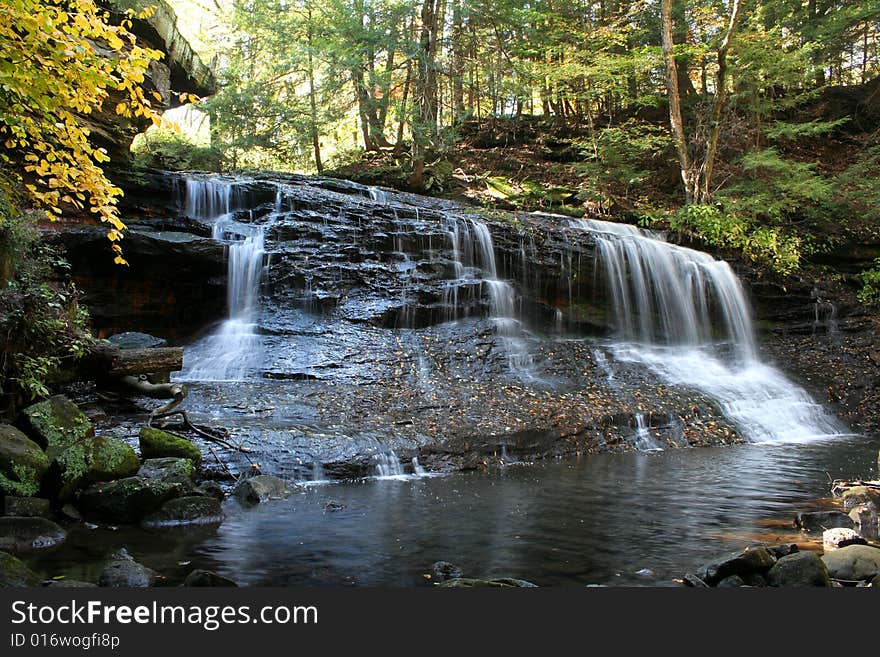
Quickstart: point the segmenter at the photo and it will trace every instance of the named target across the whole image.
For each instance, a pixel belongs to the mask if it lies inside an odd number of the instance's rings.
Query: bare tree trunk
[[[692,203],[691,167],[681,110],[681,101],[678,82],[679,78],[674,52],[672,8],[672,0],[662,0],[661,5],[662,33],[662,48],[666,65],[666,77],[671,129],[679,160],[682,180],[685,188],[686,202]]]
[[[708,203],[711,199],[711,185],[721,126],[722,115],[727,96],[727,57],[731,43],[740,20],[743,4],[741,0],[733,0],[730,18],[725,36],[717,53],[717,65],[715,97],[712,115],[710,136],[707,144],[705,156],[702,168],[702,181],[697,180],[697,187],[694,191],[695,201],[702,203]]]
[[[317,173],[320,175],[323,173],[323,166],[320,147],[320,140],[318,128],[318,121],[313,54],[313,28],[311,4],[307,3],[307,10],[308,68],[309,99],[310,105],[310,126],[314,158]]]

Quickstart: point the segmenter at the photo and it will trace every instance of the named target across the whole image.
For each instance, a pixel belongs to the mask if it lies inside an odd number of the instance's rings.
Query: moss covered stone
[[[0,518],[0,550],[12,552],[23,552],[51,548],[63,542],[66,538],[66,532],[57,524],[45,518],[39,517],[13,517],[5,516]]]
[[[23,416],[33,439],[44,447],[50,463],[50,492],[63,501],[69,499],[78,488],[88,480],[92,453],[95,439],[94,429],[91,423],[76,405],[63,396],[59,395],[26,408],[23,412]]]
[[[179,484],[136,476],[108,482],[94,484],[81,493],[79,507],[86,518],[111,522],[130,523],[138,522],[142,518],[160,508],[167,501],[185,494],[185,488]]]
[[[143,427],[140,431],[139,438],[140,450],[144,459],[171,457],[188,458],[197,464],[202,460],[202,455],[199,449],[189,441],[178,437],[164,431],[150,427]]]
[[[5,552],[0,552],[0,587],[32,587],[38,585],[40,581],[39,577],[17,558]]]
[[[42,479],[49,466],[48,457],[38,445],[19,430],[9,425],[0,424],[0,495],[29,496],[35,495],[39,492]]]
[[[188,487],[192,487],[196,471],[192,460],[187,458],[171,457],[148,459],[144,461],[137,474],[142,477],[157,479],[167,482],[178,483]]]
[[[147,516],[141,523],[144,527],[152,528],[177,527],[196,525],[219,525],[224,520],[220,502],[210,497],[190,496],[169,500],[159,510]]]
[[[109,481],[128,477],[137,473],[141,464],[138,456],[134,449],[123,442],[102,436],[95,439],[89,458],[89,467],[88,478],[92,481]]]

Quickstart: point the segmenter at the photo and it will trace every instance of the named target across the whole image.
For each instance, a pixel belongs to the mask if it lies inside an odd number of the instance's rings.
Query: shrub
[[[86,327],[87,313],[78,303],[78,293],[72,282],[56,281],[57,272],[65,270],[69,265],[40,237],[34,214],[19,211],[6,195],[0,194],[0,295],[0,332],[5,336],[0,358],[0,387],[5,393],[5,406],[13,408],[24,400],[48,395],[47,385],[67,366],[83,355],[91,339]]]

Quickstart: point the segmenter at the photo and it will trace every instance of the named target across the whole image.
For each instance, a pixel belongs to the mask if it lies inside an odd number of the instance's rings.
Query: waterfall
[[[666,243],[661,236],[628,225],[592,220],[571,222],[572,228],[592,233],[609,294],[618,336],[610,351],[616,360],[644,365],[668,383],[692,387],[712,397],[745,437],[753,442],[797,441],[843,434],[846,430],[802,389],[759,358],[748,302],[739,279],[727,263],[697,251]]]
[[[377,476],[382,478],[399,477],[404,475],[403,468],[399,459],[392,449],[378,453],[373,456],[376,466]]]
[[[203,220],[213,222],[213,238],[228,244],[227,318],[216,331],[202,340],[189,351],[183,377],[188,380],[207,381],[241,381],[255,368],[259,366],[260,352],[260,338],[257,325],[260,286],[264,265],[264,230],[262,226],[242,223],[231,218],[232,184],[212,180],[187,180],[187,211]]]
[[[193,219],[210,221],[222,216],[232,213],[233,197],[233,182],[212,178],[187,178],[185,182],[185,188],[184,209],[185,215]]]
[[[485,223],[474,217],[464,218],[446,214],[447,231],[451,242],[455,278],[447,286],[444,293],[444,304],[447,309],[447,319],[454,320],[458,318],[460,298],[459,291],[461,287],[471,285],[478,280],[488,296],[490,317],[502,342],[511,369],[521,376],[531,376],[532,359],[523,336],[522,324],[517,307],[518,296],[512,284],[499,278],[491,232]]]

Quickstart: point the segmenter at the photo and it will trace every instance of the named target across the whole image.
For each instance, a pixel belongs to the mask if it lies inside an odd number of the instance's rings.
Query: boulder
[[[721,580],[716,586],[716,588],[737,588],[741,587],[746,586],[745,580],[738,575],[731,575]]]
[[[0,424],[0,495],[35,495],[40,489],[42,480],[49,466],[49,459],[41,447],[16,428],[6,424]]]
[[[286,482],[280,478],[268,475],[259,475],[239,481],[232,493],[242,504],[253,505],[269,500],[285,499],[290,496],[291,492]]]
[[[196,525],[220,524],[223,520],[223,513],[219,501],[211,497],[199,496],[190,496],[170,500],[164,503],[158,511],[152,513],[142,520],[142,526],[150,528],[173,527]]]
[[[135,476],[108,482],[94,484],[82,492],[80,499],[80,509],[86,518],[110,522],[131,523],[137,522],[147,515],[157,510],[167,501],[185,494],[185,488],[179,484]]]
[[[834,510],[832,511],[806,512],[797,514],[794,522],[794,526],[808,532],[819,531],[840,527],[845,528],[853,528],[853,521],[849,516],[841,511]]]
[[[143,588],[151,586],[155,582],[156,572],[136,562],[125,549],[121,549],[112,556],[99,577],[98,584],[101,587],[132,588]]]
[[[92,444],[92,450],[89,456],[89,465],[88,480],[93,481],[110,481],[131,476],[137,473],[141,465],[140,460],[134,449],[124,442],[101,436],[95,439]]]
[[[23,552],[53,547],[63,542],[66,537],[66,532],[57,524],[47,519],[39,517],[5,517],[0,517],[0,550],[11,552]]]
[[[838,580],[857,581],[870,579],[880,573],[880,548],[863,545],[850,545],[824,555],[822,559],[827,567],[831,577]]]
[[[754,573],[764,573],[770,569],[776,561],[776,557],[764,546],[751,546],[739,552],[730,553],[701,567],[695,574],[710,586],[714,586],[720,581],[732,575],[742,576]]]
[[[842,528],[835,528],[823,531],[823,549],[826,553],[846,546],[859,544],[864,545],[868,542],[852,529]]]
[[[87,480],[89,472],[89,463],[94,437],[94,429],[91,423],[75,404],[62,395],[58,395],[24,409],[22,414],[32,438],[45,449],[51,468],[51,492],[63,501],[71,498],[76,489]]]
[[[193,571],[187,576],[182,585],[185,587],[238,587],[237,583],[227,578],[221,576],[211,571],[198,569]]]
[[[144,333],[136,332],[123,332],[112,335],[108,339],[109,342],[120,349],[141,349],[162,347],[167,346],[167,340]]]
[[[22,562],[12,555],[5,552],[0,551],[0,588],[19,587],[28,587],[37,586],[41,579]]]
[[[880,510],[880,492],[872,488],[865,486],[856,486],[845,490],[841,496],[843,501],[845,508],[850,509],[860,505],[866,504],[871,505],[876,509]]]
[[[200,463],[202,456],[201,452],[194,444],[187,440],[173,435],[164,431],[150,427],[142,427],[139,434],[139,441],[141,453],[144,459],[149,459],[171,457],[186,458],[192,460],[196,464]]]
[[[50,503],[47,499],[31,497],[17,497],[7,496],[4,500],[4,515],[8,516],[27,517],[44,517],[48,518],[51,514]]]
[[[170,483],[176,483],[186,487],[192,487],[195,474],[195,467],[193,462],[190,458],[170,457],[163,458],[153,458],[145,460],[137,473],[138,476]]]
[[[215,481],[208,480],[203,482],[197,486],[192,491],[194,495],[199,495],[213,498],[223,502],[226,496],[221,486]]]
[[[880,510],[870,504],[861,504],[854,507],[850,510],[849,516],[853,521],[856,528],[864,535],[868,537],[877,538],[880,534]]]
[[[767,579],[770,585],[776,587],[830,587],[831,583],[828,569],[821,559],[815,554],[811,552],[798,552],[780,558],[768,572]]]

